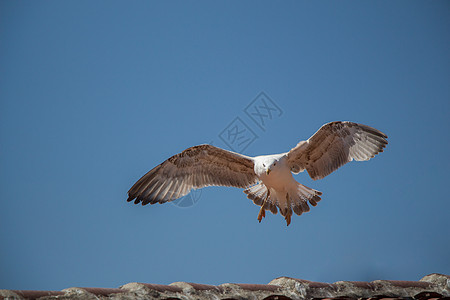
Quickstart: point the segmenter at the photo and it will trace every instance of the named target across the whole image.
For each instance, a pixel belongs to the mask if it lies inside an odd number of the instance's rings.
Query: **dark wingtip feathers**
[[[127,200],[129,202],[133,201],[134,199],[134,204],[141,204],[143,206],[150,204],[154,204],[158,202],[158,200],[152,199],[149,198],[145,199],[139,196],[132,196],[130,195]]]
[[[129,202],[133,201],[135,203],[133,204],[138,204],[144,199],[139,198],[141,197],[134,196],[129,194],[129,196],[127,200],[127,202]]]
[[[317,195],[315,195],[310,199],[309,200],[310,204],[315,207],[320,200],[321,202],[321,197],[318,196],[323,194],[321,192],[317,192]]]

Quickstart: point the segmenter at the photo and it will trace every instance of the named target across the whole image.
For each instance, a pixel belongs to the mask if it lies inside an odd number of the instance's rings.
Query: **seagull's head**
[[[269,175],[271,172],[280,168],[281,162],[277,159],[272,157],[268,157],[262,162],[262,166],[266,175]]]

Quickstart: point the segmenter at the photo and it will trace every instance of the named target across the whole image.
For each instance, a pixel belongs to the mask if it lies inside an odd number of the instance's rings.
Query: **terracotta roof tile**
[[[209,285],[205,284],[191,283],[179,282],[181,283],[174,283],[171,285],[175,285],[180,284],[178,285],[182,286],[187,284],[188,285],[197,291],[203,291],[212,290],[220,292],[222,291],[222,288],[219,286]]]
[[[48,291],[30,290],[13,290],[12,292],[26,299],[35,299],[48,296],[53,296],[64,295],[64,292],[58,291]],[[3,294],[0,294],[0,298],[2,295]]]
[[[268,291],[273,292],[280,289],[280,287],[275,285],[265,284],[234,284],[240,287],[241,289],[251,291]]]
[[[397,287],[410,288],[414,287],[423,288],[427,288],[431,286],[431,283],[426,282],[414,281],[408,281],[390,280],[379,280],[375,282],[386,282],[392,285]]]
[[[142,286],[151,290],[154,290],[161,293],[171,292],[172,293],[181,293],[183,290],[180,288],[175,286],[169,285],[154,284],[142,283],[130,283],[121,287],[122,289],[129,290],[140,289]]]
[[[376,280],[371,282],[349,281],[341,281],[334,283],[324,283],[286,277],[280,277],[273,280],[268,284],[239,284],[225,283],[217,286],[197,283],[177,282],[167,285],[143,283],[129,283],[117,288],[95,288],[91,287],[83,288],[78,287],[68,288],[61,291],[7,290],[0,290],[0,299],[44,299],[48,300],[57,299],[92,299],[96,298],[111,299],[144,299],[187,300],[220,299],[224,300],[241,299],[283,300],[314,299],[352,299],[356,298],[377,300],[386,299],[400,299],[421,300],[442,299],[450,297],[450,276],[439,274],[430,274],[417,281]]]
[[[121,293],[125,292],[121,289],[115,288],[97,288],[90,287],[86,288],[77,288],[83,290],[89,293],[94,294],[98,296],[106,296],[117,293]]]
[[[263,299],[264,300],[291,300],[293,299],[282,295],[272,295],[270,296],[269,296]],[[234,298],[233,300],[235,300]]]
[[[415,299],[420,300],[425,300],[438,299],[442,297],[442,295],[438,293],[432,292],[424,292],[417,294],[415,297]]]

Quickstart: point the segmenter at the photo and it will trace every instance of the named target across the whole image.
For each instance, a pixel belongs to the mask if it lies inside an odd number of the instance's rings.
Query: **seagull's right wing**
[[[244,188],[256,183],[259,180],[254,172],[254,163],[253,158],[229,151],[210,145],[205,144],[188,148],[182,152],[173,156],[154,168],[137,181],[128,192],[129,197],[127,201],[135,200],[134,203],[151,204],[168,202],[179,198],[188,194],[191,190],[208,186],[230,186]]]

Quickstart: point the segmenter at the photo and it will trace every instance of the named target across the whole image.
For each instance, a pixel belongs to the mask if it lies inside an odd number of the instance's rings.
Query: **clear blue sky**
[[[446,1],[310,1],[194,2],[172,1],[1,1],[0,14],[0,289],[61,289],[73,286],[116,287],[129,282],[168,283],[179,281],[219,284],[228,282],[265,283],[280,275],[319,281],[394,279],[415,280],[434,272],[450,274],[449,130],[450,126],[450,4]],[[260,155],[287,151],[328,121],[349,120],[373,126],[390,136],[386,151],[369,162],[348,164],[323,180],[313,182],[305,172],[295,179],[324,193],[320,204],[302,217],[295,216],[288,228],[282,216],[269,214],[260,225],[256,220],[259,209],[239,189],[219,187],[203,189],[198,202],[189,209],[170,204],[142,207],[126,202],[128,188],[147,171],[170,156],[196,144],[210,143],[227,148],[218,135],[238,116],[258,137],[243,151],[248,155]],[[261,129],[243,111],[262,90],[283,110]]]

